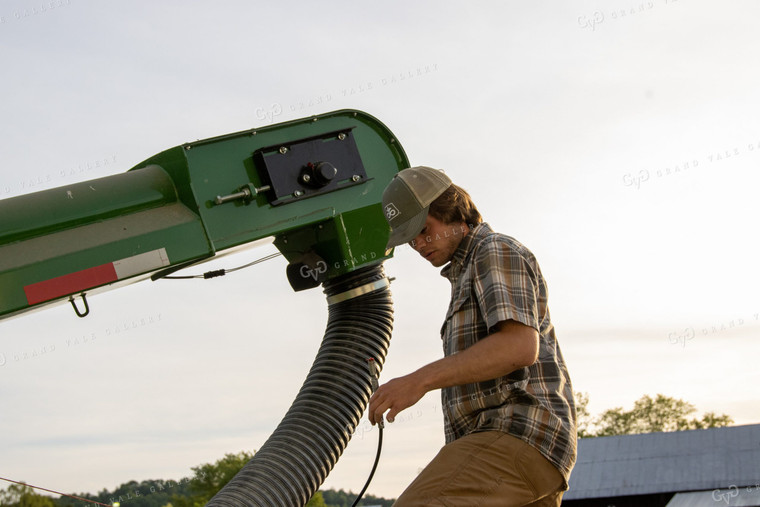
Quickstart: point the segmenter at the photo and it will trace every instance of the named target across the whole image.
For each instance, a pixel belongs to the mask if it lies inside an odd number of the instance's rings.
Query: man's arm
[[[538,358],[538,334],[535,329],[513,320],[499,322],[495,332],[461,352],[441,359],[427,365],[406,376],[393,379],[378,388],[370,400],[368,417],[372,425],[381,420],[384,413],[388,410],[387,419],[391,423],[399,412],[413,405],[429,391],[441,388],[488,380],[507,375],[515,370],[532,365]]]

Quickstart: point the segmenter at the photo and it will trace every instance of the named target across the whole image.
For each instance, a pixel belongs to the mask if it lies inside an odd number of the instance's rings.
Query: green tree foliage
[[[594,436],[589,433],[589,429],[592,423],[592,418],[588,408],[589,398],[588,393],[582,392],[574,393],[577,418],[577,430],[579,438],[584,438]]]
[[[356,499],[356,494],[352,492],[347,492],[341,489],[342,490],[326,490],[322,492],[327,507],[351,507]],[[384,507],[389,507],[393,504],[395,500],[376,497],[370,495],[364,495],[358,506],[376,505],[380,505]]]
[[[32,488],[24,484],[10,484],[6,490],[0,490],[0,506],[15,507],[56,507],[52,498],[35,493]]]
[[[576,393],[576,408],[578,415],[578,434],[581,438],[590,437],[661,432],[666,432],[730,426],[734,420],[726,414],[719,415],[712,412],[705,413],[701,419],[688,417],[696,411],[694,405],[685,401],[660,394],[653,398],[645,395],[635,402],[632,410],[627,411],[620,407],[608,409],[595,418],[591,417],[587,407],[588,403],[588,395],[584,393]]]
[[[726,414],[721,414],[719,415],[713,412],[708,412],[703,415],[702,420],[694,420],[694,429],[701,429],[730,426],[734,422],[732,418]]]
[[[237,474],[248,461],[254,456],[254,452],[242,451],[236,454],[229,453],[219,460],[212,464],[204,464],[191,468],[195,474],[189,482],[190,496],[173,496],[171,502],[173,507],[202,507]]]
[[[317,491],[308,502],[305,507],[328,507],[324,500],[323,496],[321,491]]]
[[[364,495],[364,496],[358,505],[360,506],[373,505],[380,505],[383,507],[391,507],[395,500],[396,499],[387,499],[380,497],[376,497],[372,495]]]
[[[96,495],[80,493],[73,495],[106,504],[111,505],[117,502],[123,507],[163,507],[168,504],[175,495],[182,496],[189,496],[189,477],[178,480],[145,480],[138,482],[133,480],[122,484],[112,491],[103,490]],[[86,504],[81,501],[66,497],[62,497],[55,502],[55,507],[82,507]]]
[[[75,496],[111,505],[117,502],[123,507],[203,507],[225,484],[229,482],[246,463],[254,456],[253,452],[242,451],[236,454],[228,454],[214,463],[204,464],[191,468],[195,475],[177,480],[149,480],[138,482],[133,480],[123,484],[112,491],[104,489],[97,494],[74,493]],[[17,507],[83,507],[83,501],[63,496],[57,500],[35,494],[30,487],[18,485],[12,485],[5,491],[0,490],[0,506]],[[309,501],[306,507],[350,507],[356,499],[356,494],[350,492],[330,490],[317,491]],[[390,507],[395,500],[365,495],[359,506],[376,505]]]

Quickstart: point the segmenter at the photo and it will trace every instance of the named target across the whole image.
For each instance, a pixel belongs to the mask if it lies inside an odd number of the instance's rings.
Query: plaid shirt
[[[441,389],[447,443],[473,432],[492,430],[502,431],[521,439],[541,452],[561,473],[567,482],[576,458],[576,415],[571,383],[550,318],[547,302],[547,288],[535,257],[529,250],[513,238],[493,232],[484,222],[472,228],[462,240],[449,263],[440,273],[452,283],[452,298],[441,332],[446,356],[462,351],[492,333],[498,323],[511,319],[536,329],[539,334],[539,359],[532,365],[496,379]]]

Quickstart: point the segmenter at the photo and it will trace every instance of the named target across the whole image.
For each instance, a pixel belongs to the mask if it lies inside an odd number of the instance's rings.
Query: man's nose
[[[410,246],[418,252],[419,252],[425,247],[427,243],[425,240],[424,235],[420,234],[410,242]]]

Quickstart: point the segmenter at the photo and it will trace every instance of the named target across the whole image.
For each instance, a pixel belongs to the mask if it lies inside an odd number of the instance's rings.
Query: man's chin
[[[436,254],[440,252],[434,252],[430,257],[422,257],[427,261],[434,267],[440,267],[444,265],[448,262],[448,258],[442,261],[438,258],[438,255]]]

